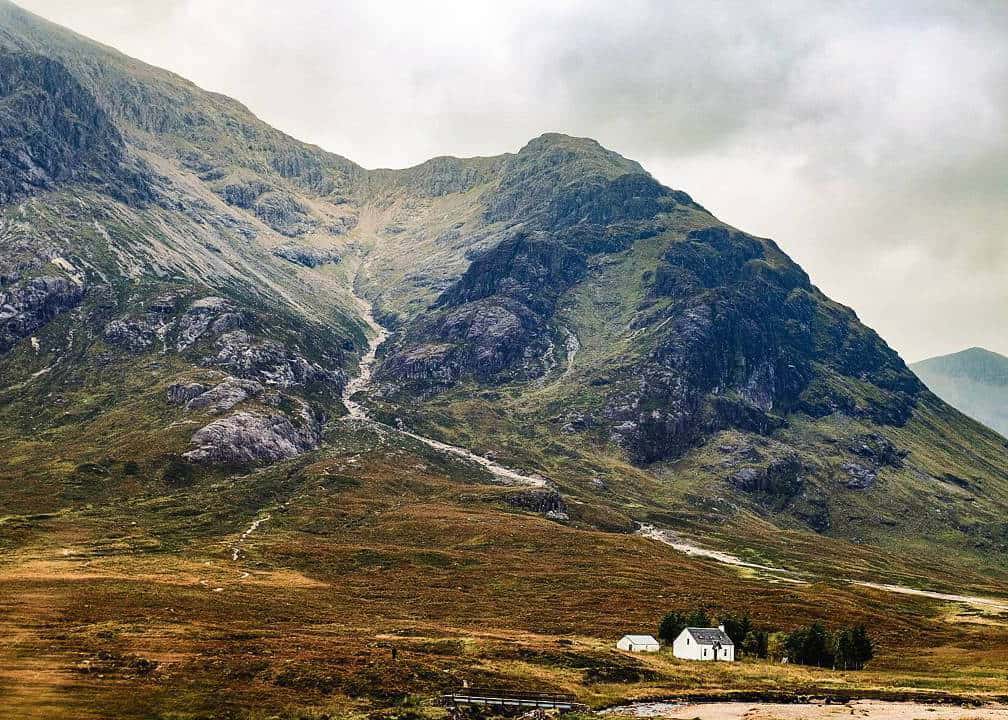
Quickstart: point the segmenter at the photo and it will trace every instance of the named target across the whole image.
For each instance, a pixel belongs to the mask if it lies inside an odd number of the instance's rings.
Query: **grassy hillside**
[[[1007,694],[1008,618],[999,608],[1008,594],[1008,465],[1004,438],[961,415],[927,391],[881,338],[820,292],[775,243],[725,226],[685,193],[659,185],[637,164],[587,139],[546,133],[514,153],[485,158],[437,158],[407,170],[368,170],[267,127],[239,104],[0,3],[0,443],[0,717],[438,717],[431,695],[462,682],[572,691],[594,706],[636,696],[742,692],[904,694],[946,691],[985,699]],[[785,630],[816,619],[869,625],[880,651],[868,672],[842,673],[754,662],[703,671],[668,657],[630,658],[611,649],[624,631],[652,631],[664,611],[697,606],[718,614],[747,611],[762,628]],[[375,379],[358,398],[378,422],[347,418],[342,395],[372,337],[368,306],[392,335],[379,350]],[[687,544],[731,553],[759,569],[684,553],[636,532],[646,522]],[[422,438],[446,442],[537,478],[540,488],[513,483]],[[994,598],[991,604],[888,592],[858,582]]]
[[[362,716],[375,708],[437,716],[429,696],[468,679],[469,683],[573,691],[592,705],[656,693],[821,692],[928,696],[938,690],[976,696],[1005,695],[1006,621],[961,605],[858,588],[839,578],[869,568],[874,557],[855,544],[830,549],[847,561],[826,563],[837,576],[810,577],[811,585],[783,582],[683,555],[648,539],[568,528],[509,507],[479,473],[418,447],[397,447],[390,438],[342,428],[326,451],[244,477],[130,496],[55,514],[6,517],[0,526],[5,542],[0,578],[5,641],[0,646],[6,714],[20,717],[31,708],[47,717],[199,717],[205,714],[262,717]],[[652,631],[665,609],[697,605],[718,613],[749,611],[760,626],[785,629],[825,615],[831,624],[866,622],[879,645],[879,658],[867,672],[848,673],[748,662],[728,668],[701,669],[668,657],[632,658],[612,650],[616,637],[630,630]],[[269,518],[242,541],[242,535],[255,518]]]

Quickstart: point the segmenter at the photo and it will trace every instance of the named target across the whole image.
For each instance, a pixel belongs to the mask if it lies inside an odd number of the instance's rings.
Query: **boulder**
[[[182,456],[189,462],[204,464],[231,465],[266,465],[293,458],[318,447],[321,439],[322,419],[315,415],[304,405],[293,421],[282,414],[264,415],[242,412],[215,421],[197,431],[191,438],[191,450]]]
[[[222,413],[251,398],[261,395],[264,391],[264,387],[256,381],[229,377],[215,387],[200,394],[188,400],[186,404],[186,410],[208,409],[213,413]]]
[[[178,383],[170,386],[167,392],[167,399],[170,404],[177,405],[185,404],[206,392],[208,387],[200,383]]]

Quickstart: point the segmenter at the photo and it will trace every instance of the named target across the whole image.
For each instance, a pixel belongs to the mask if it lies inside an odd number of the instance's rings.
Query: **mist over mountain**
[[[930,389],[951,405],[1002,434],[1008,436],[1008,358],[982,348],[971,348],[960,352],[915,363],[910,367]]]

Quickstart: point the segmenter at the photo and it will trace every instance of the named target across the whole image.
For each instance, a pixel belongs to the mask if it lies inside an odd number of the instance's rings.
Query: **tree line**
[[[737,657],[743,656],[846,670],[861,670],[874,656],[874,645],[863,625],[841,628],[831,632],[820,622],[796,628],[789,632],[775,631],[755,627],[748,614],[723,616],[719,621],[735,646]],[[687,627],[714,627],[715,623],[705,609],[689,611],[673,611],[666,614],[659,624],[658,639],[670,644]]]

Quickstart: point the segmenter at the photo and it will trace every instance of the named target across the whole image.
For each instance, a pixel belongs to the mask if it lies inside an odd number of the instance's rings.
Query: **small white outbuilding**
[[[653,636],[647,635],[624,635],[617,643],[617,648],[624,651],[635,652],[659,652],[660,646],[658,642]]]
[[[733,642],[724,630],[724,625],[717,628],[698,628],[686,627],[673,642],[673,655],[678,658],[691,660],[708,661],[722,661],[733,662],[735,658],[735,650]]]

